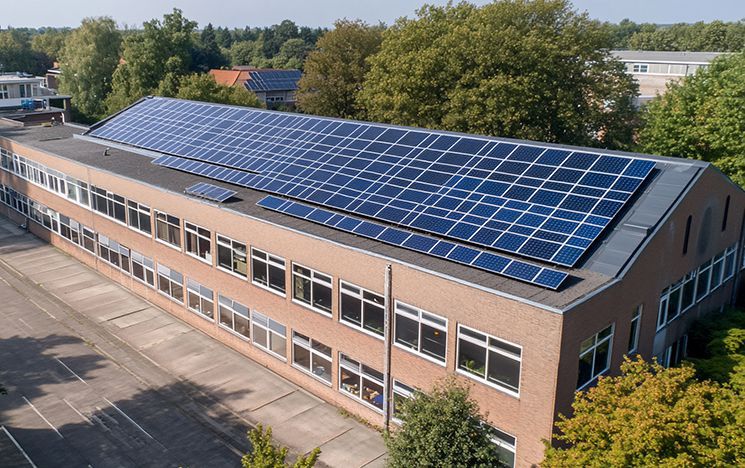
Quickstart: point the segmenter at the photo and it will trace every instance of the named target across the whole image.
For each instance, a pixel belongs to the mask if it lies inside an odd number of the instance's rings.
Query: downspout
[[[392,269],[391,264],[387,264],[385,271],[385,280],[384,291],[385,303],[384,326],[384,344],[385,348],[384,355],[384,383],[383,402],[384,428],[387,433],[390,426],[392,399],[391,361],[392,341],[392,323],[391,319],[392,315]]]

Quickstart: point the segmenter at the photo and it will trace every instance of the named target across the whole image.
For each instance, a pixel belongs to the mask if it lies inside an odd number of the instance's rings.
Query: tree
[[[300,38],[294,38],[286,41],[281,47],[278,54],[272,59],[273,68],[298,69],[302,69],[305,56],[312,47],[308,45]]]
[[[170,80],[163,79],[162,83],[169,83],[169,85],[163,87],[161,95],[177,97],[183,99],[251,107],[262,107],[262,106],[256,95],[242,86],[227,86],[217,83],[211,75],[205,74],[192,74],[180,78],[177,84],[173,84]],[[173,90],[177,87],[178,91],[173,94]]]
[[[716,165],[736,182],[745,187],[745,141],[742,137],[745,131],[745,52],[717,59],[705,70],[699,69],[695,75],[687,77],[678,83],[669,85],[667,92],[649,103],[644,114],[645,124],[639,135],[639,144],[642,151],[655,154],[704,160]]]
[[[293,468],[312,468],[315,464],[321,452],[319,448],[315,448],[306,456],[301,456],[291,465],[287,465],[285,461],[288,450],[284,447],[279,448],[273,445],[271,438],[272,432],[270,426],[264,431],[260,423],[257,427],[248,433],[248,438],[252,446],[252,452],[244,455],[241,461],[243,468],[283,468],[289,466]]]
[[[190,72],[195,48],[194,32],[198,24],[184,17],[181,10],[174,8],[173,13],[164,15],[163,22],[155,19],[144,23],[144,29],[125,37],[122,58],[113,75],[112,91],[105,102],[109,113],[114,113],[142,97],[153,93],[158,87],[161,80],[169,73],[181,76]]]
[[[197,46],[194,50],[194,55],[192,59],[195,68],[200,71],[205,72],[211,69],[219,68],[226,64],[226,60],[222,53],[216,37],[216,31],[210,22],[201,32],[199,36],[199,40]]]
[[[51,64],[55,61],[59,61],[64,45],[66,37],[72,32],[68,29],[48,29],[42,33],[34,36],[31,41],[31,49],[35,52],[43,55],[45,60]]]
[[[102,118],[105,114],[104,100],[111,91],[111,78],[119,60],[119,50],[121,42],[121,36],[113,19],[102,16],[102,18],[85,18],[80,26],[69,35],[62,50],[60,60],[61,75],[59,88],[61,92],[70,94],[72,98],[71,102],[76,113],[76,118],[87,123]]]
[[[610,53],[611,38],[602,25],[573,10],[568,0],[502,0],[479,7],[464,2],[456,5],[422,7],[415,19],[400,19],[385,32],[380,52],[369,59],[371,67],[358,98],[359,105],[364,108],[368,119],[397,124],[561,143],[610,147],[624,147],[631,143],[637,115],[632,101],[637,92],[637,86],[621,64]]]
[[[359,117],[361,113],[355,99],[362,86],[365,75],[369,69],[367,59],[379,50],[382,39],[383,26],[370,26],[361,21],[340,20],[335,23],[335,28],[319,38],[315,50],[308,55],[304,65],[304,73],[299,83],[299,89],[297,93],[298,106],[305,112],[321,115],[345,118]]]
[[[8,29],[10,30],[0,31],[0,72],[17,72],[38,73],[34,61],[28,34],[17,29]]]
[[[491,440],[493,429],[481,421],[485,419],[479,412],[478,404],[469,398],[469,387],[459,382],[452,376],[435,384],[429,393],[416,392],[412,398],[403,401],[400,406],[396,407],[397,415],[402,421],[401,427],[394,432],[386,435],[386,445],[389,453],[388,464],[392,467],[406,468],[416,466],[481,466],[488,467],[501,466],[497,447]]]
[[[577,394],[573,407],[574,415],[569,418],[562,416],[556,425],[560,432],[555,438],[568,447],[547,447],[546,456],[542,466],[546,468],[583,466],[588,467],[623,466],[743,466],[745,462],[745,440],[742,430],[745,425],[745,401],[731,389],[708,381],[698,381],[695,377],[695,369],[690,366],[666,369],[656,363],[645,363],[641,358],[632,362],[627,358],[621,367],[622,376],[600,378],[597,387]]]
[[[714,313],[698,321],[690,328],[689,335],[688,356],[695,366],[700,378],[714,380],[724,384],[728,384],[745,397],[745,311],[741,309],[729,309],[722,314]]]

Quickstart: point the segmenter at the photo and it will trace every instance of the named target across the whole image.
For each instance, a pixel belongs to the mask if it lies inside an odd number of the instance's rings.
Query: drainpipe
[[[391,360],[392,342],[392,323],[391,319],[392,315],[392,269],[389,263],[385,270],[385,280],[384,291],[385,303],[384,326],[384,344],[385,348],[384,367],[384,390],[383,395],[384,430],[389,431],[392,400]]]

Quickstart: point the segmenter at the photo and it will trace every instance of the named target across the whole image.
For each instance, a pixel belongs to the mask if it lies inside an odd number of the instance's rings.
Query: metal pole
[[[387,432],[390,425],[392,387],[391,374],[392,326],[391,318],[392,316],[392,269],[389,263],[385,270],[385,280],[384,291],[385,303],[384,326],[384,344],[385,348],[384,367],[384,386],[383,399],[384,427]]]

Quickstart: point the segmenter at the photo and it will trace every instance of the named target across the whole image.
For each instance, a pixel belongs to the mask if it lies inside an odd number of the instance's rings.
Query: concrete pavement
[[[305,453],[318,446],[322,449],[321,465],[345,467],[383,466],[385,450],[380,433],[342,414],[337,409],[140,298],[48,244],[20,230],[6,218],[0,217],[0,379],[12,394],[0,398],[0,424],[6,427],[33,460],[51,447],[73,458],[41,466],[145,466],[176,466],[239,466],[238,453],[248,450],[244,431],[258,422],[272,427],[275,440],[289,447],[294,454]],[[130,453],[137,453],[142,457],[128,458]]]

